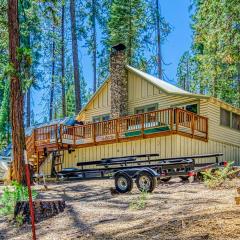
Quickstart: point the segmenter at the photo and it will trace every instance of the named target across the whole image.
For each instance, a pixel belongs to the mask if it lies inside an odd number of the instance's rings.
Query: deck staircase
[[[63,151],[65,150],[72,151],[77,148],[80,148],[113,143],[127,141],[133,141],[144,138],[150,138],[175,134],[177,134],[203,141],[208,141],[208,119],[204,117],[182,109],[174,108],[169,108],[146,113],[131,115],[111,120],[88,124],[73,126],[69,126],[56,124],[34,129],[30,136],[26,137],[26,143],[28,159],[33,163],[35,173],[39,173],[39,169],[42,163],[52,155],[53,168],[57,171],[61,170],[63,163]],[[54,171],[52,168],[52,175]]]

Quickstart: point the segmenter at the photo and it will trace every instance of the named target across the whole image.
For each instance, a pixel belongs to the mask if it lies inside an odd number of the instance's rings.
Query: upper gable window
[[[150,112],[154,111],[158,109],[158,105],[157,103],[155,104],[147,105],[140,107],[135,108],[134,113],[137,114],[141,114],[146,112]]]
[[[231,114],[230,111],[228,111],[222,108],[220,108],[220,123],[223,127],[224,126],[230,127],[230,122],[231,124],[230,117],[231,117],[230,114]]]

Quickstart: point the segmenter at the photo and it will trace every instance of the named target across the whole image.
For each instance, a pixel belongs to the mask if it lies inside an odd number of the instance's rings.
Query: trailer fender
[[[147,172],[153,176],[154,177],[158,177],[161,175],[154,170],[148,167],[145,168],[141,169],[139,169],[141,170],[137,172],[137,176],[138,175],[143,172]]]
[[[118,175],[117,174],[123,173],[128,175],[128,176],[132,178],[136,178],[140,173],[144,172],[148,172],[153,177],[158,177],[161,175],[154,170],[151,168],[147,167],[145,168],[132,168],[124,170],[117,171],[114,175],[114,177]]]

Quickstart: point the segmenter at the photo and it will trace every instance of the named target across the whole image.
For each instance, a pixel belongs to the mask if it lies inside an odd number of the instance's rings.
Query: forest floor
[[[39,198],[63,198],[66,202],[66,208],[64,212],[54,217],[41,222],[36,225],[38,240],[70,240],[81,239],[85,240],[104,239],[112,239],[141,240],[146,239],[169,240],[199,240],[208,239],[221,240],[240,239],[240,206],[235,205],[234,198],[236,195],[236,188],[214,190],[210,190],[201,183],[195,182],[194,183],[182,182],[178,179],[174,179],[167,183],[160,184],[153,193],[147,196],[145,209],[133,209],[132,205],[141,195],[135,187],[131,193],[122,195],[112,195],[110,189],[113,184],[113,180],[102,180],[80,181],[68,182],[48,185],[49,191],[41,192]],[[31,239],[31,225],[25,225],[19,228],[11,226],[4,218],[0,218],[0,239],[23,240]],[[4,188],[0,185],[0,191]]]

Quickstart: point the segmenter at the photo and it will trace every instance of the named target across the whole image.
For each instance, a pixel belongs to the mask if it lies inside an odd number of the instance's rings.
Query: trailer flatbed
[[[190,176],[191,178],[199,172],[207,168],[217,168],[224,164],[218,160],[224,154],[219,153],[200,155],[165,158],[159,158],[159,154],[154,153],[152,154],[142,154],[125,156],[108,158],[103,158],[97,161],[83,162],[78,162],[76,166],[80,168],[66,168],[56,174],[58,177],[64,179],[77,178],[81,179],[102,178],[110,177],[115,179],[115,186],[118,192],[124,193],[132,190],[134,179],[139,190],[142,191],[152,192],[156,186],[157,180],[168,181],[172,177],[179,177],[183,180],[187,180]],[[215,158],[215,163],[196,164],[194,160],[201,158]]]

